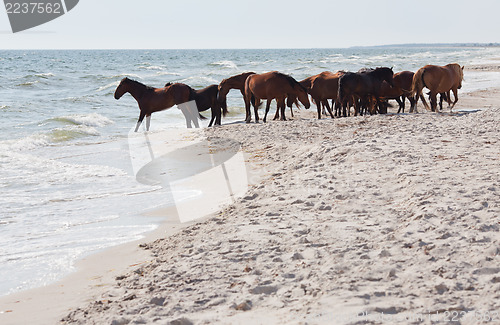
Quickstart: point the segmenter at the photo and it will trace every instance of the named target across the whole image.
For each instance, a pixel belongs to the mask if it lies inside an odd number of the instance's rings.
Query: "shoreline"
[[[184,224],[176,224],[165,222],[154,231],[138,241],[128,243],[107,249],[102,252],[87,257],[77,263],[78,271],[58,282],[49,286],[16,293],[0,298],[0,320],[1,324],[20,324],[36,322],[42,324],[52,324],[58,322],[70,312],[76,308],[85,306],[91,313],[98,314],[96,310],[86,305],[95,301],[99,301],[104,293],[116,290],[116,277],[125,274],[133,274],[139,265],[146,265],[151,259],[151,249],[144,250],[138,246],[148,247],[154,246],[154,241],[167,241],[172,237],[178,237],[185,227],[196,228],[200,225],[213,224],[218,222],[213,220],[221,219],[221,211],[198,221]],[[497,88],[462,95],[456,108],[465,107],[474,109],[480,107],[498,107],[498,102],[495,98],[500,92]],[[325,120],[314,122],[314,108],[308,111],[301,110],[301,115],[290,123],[308,123],[312,127],[321,123],[329,123]],[[246,152],[254,157],[254,164],[266,151],[253,140],[254,148],[249,148],[247,143],[244,148]],[[208,135],[229,133],[229,130],[207,130]],[[307,260],[310,252],[299,252],[302,258],[297,257],[294,261]],[[243,321],[246,317],[241,313],[230,316],[235,320]],[[335,122],[335,124],[355,124],[348,118]],[[271,317],[273,307],[263,307],[267,312],[266,317]],[[265,158],[261,163],[265,166],[275,163]],[[268,289],[269,285],[261,285],[259,290],[270,290],[272,295],[275,291]],[[328,211],[326,203],[317,207],[322,211]],[[242,211],[253,209],[247,205],[238,207]],[[235,208],[223,209],[224,214],[232,212]],[[259,126],[250,125],[243,128],[247,129],[264,126],[260,124]],[[241,299],[242,308],[253,308],[251,305],[244,307],[244,298]],[[258,185],[251,190],[258,196]],[[282,213],[273,211],[267,211],[271,214],[277,213],[276,219]],[[250,269],[259,268],[250,261]],[[74,312],[73,321],[79,317],[78,312]],[[417,115],[424,116],[434,114],[425,112]],[[280,182],[280,175],[276,175],[278,186]],[[280,126],[274,123],[268,123],[275,128]],[[196,319],[196,312],[192,311],[192,318]],[[423,107],[419,105],[419,112],[424,111]],[[273,169],[276,174],[278,169],[274,165]],[[124,292],[116,292],[119,297]],[[265,184],[270,185],[268,178]],[[255,312],[251,312],[253,316],[257,316]],[[235,127],[244,127],[239,124]],[[326,210],[321,210],[322,205]],[[303,297],[298,292],[298,297]],[[273,218],[272,214],[267,218]],[[255,274],[249,270],[249,274]],[[361,120],[368,118],[357,118]]]

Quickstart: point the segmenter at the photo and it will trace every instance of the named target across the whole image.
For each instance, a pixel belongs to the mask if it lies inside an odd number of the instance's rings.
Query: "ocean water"
[[[0,262],[0,295],[48,284],[72,271],[76,260],[97,250],[139,238],[156,227],[162,219],[144,216],[143,212],[173,203],[161,186],[138,183],[132,167],[128,137],[137,120],[139,111],[136,102],[129,94],[117,101],[112,97],[119,80],[126,76],[151,86],[160,87],[167,82],[184,82],[196,88],[218,83],[224,78],[246,71],[264,72],[274,70],[290,74],[298,80],[326,70],[357,70],[363,67],[391,66],[396,71],[415,70],[426,64],[444,64],[455,62],[465,65],[491,62],[500,57],[500,48],[362,48],[358,49],[262,50],[121,50],[55,51],[0,51]],[[462,93],[500,85],[500,74],[488,72],[466,72]],[[151,130],[184,127],[184,118],[178,109],[173,109],[153,114]],[[243,120],[244,110],[242,97],[237,90],[228,95],[229,116],[222,123]]]

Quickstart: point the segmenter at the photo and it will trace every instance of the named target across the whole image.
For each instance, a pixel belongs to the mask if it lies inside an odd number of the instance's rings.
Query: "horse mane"
[[[283,73],[277,72],[277,74],[283,77],[288,81],[292,88],[293,88],[296,86],[303,90],[307,93],[307,89],[302,85],[295,79],[291,76]]]
[[[131,79],[127,77],[126,77],[121,81],[125,80],[131,83],[144,88],[147,90],[154,90],[155,88],[144,84],[138,81]]]

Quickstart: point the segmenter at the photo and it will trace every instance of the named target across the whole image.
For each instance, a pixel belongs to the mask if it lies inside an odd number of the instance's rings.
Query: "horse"
[[[197,90],[192,88],[188,86],[191,91],[191,98],[195,100],[198,112],[202,112],[211,108],[211,119],[208,126],[211,127],[215,120],[215,125],[221,125],[221,107],[220,103],[218,99],[218,87],[217,83],[209,86],[202,89]],[[227,109],[222,109],[222,114],[225,116],[227,113]],[[165,86],[171,85],[171,83],[167,83]]]
[[[248,76],[245,82],[245,98],[246,118],[245,120],[248,124],[251,120],[250,104],[254,105],[255,119],[256,123],[259,120],[258,111],[262,99],[267,99],[265,116],[263,120],[265,123],[272,99],[276,99],[277,103],[277,110],[281,110],[281,120],[286,120],[285,115],[285,100],[287,100],[286,104],[290,106],[294,103],[297,105],[299,100],[308,110],[310,104],[306,88],[297,82],[293,77],[276,71],[260,74],[256,74]]]
[[[328,99],[332,99],[332,108],[335,102],[336,109],[338,109],[339,105],[337,101],[338,97],[338,91],[339,79],[346,73],[343,71],[341,71],[334,73],[327,71],[325,71],[313,77],[309,91],[310,94],[317,107],[318,119],[321,119],[321,107],[323,104],[323,114],[325,114],[325,106],[332,118],[334,117],[332,111],[328,102]]]
[[[411,92],[412,96],[415,96],[417,102],[419,97],[420,97],[426,109],[429,110],[429,106],[422,94],[423,87],[429,88],[430,92],[431,110],[436,112],[437,102],[437,94],[446,93],[451,90],[453,93],[455,98],[450,108],[451,112],[458,100],[458,89],[461,89],[463,78],[463,71],[464,67],[456,63],[452,63],[444,66],[431,65],[427,65],[419,69],[415,74],[413,78]]]
[[[239,89],[243,97],[245,96],[245,82],[246,78],[250,75],[255,74],[255,72],[246,72],[222,80],[218,86],[218,98],[219,104],[224,111],[227,112],[227,100],[226,96],[231,89]]]
[[[393,78],[393,82],[394,86],[392,87],[386,82],[384,81],[381,86],[380,92],[380,96],[386,100],[393,99],[397,101],[399,105],[398,114],[402,111],[404,113],[405,106],[405,102],[406,98],[410,101],[412,111],[415,104],[415,99],[411,95],[411,89],[413,77],[414,73],[410,71],[403,71],[394,74]]]
[[[193,94],[190,87],[181,83],[175,83],[163,88],[156,88],[145,85],[137,81],[125,77],[121,81],[114,93],[114,98],[118,100],[127,92],[131,94],[137,102],[140,110],[139,118],[135,130],[136,133],[140,125],[142,124],[144,117],[146,117],[146,130],[149,132],[151,116],[152,113],[168,109],[175,105],[183,104],[194,99]]]
[[[346,108],[349,101],[354,102],[355,104],[355,117],[359,112],[360,105],[370,105],[370,113],[374,113],[373,100],[374,98],[378,103],[380,100],[380,89],[383,81],[386,81],[392,88],[393,84],[393,72],[392,68],[382,67],[374,69],[368,69],[355,73],[351,72],[347,72],[339,79],[338,98],[344,110],[344,115],[346,115]]]

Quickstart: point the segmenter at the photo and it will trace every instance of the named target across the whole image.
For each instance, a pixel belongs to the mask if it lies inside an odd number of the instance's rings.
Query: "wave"
[[[177,73],[170,72],[164,71],[159,71],[161,72],[157,72],[156,75],[160,76],[167,75],[177,76],[181,76],[181,74]]]
[[[180,80],[179,82],[188,84],[189,85],[193,87],[206,87],[212,84],[219,84],[217,83],[221,82],[213,78],[200,76],[193,76]]]
[[[113,121],[106,117],[97,113],[93,113],[89,114],[80,114],[57,117],[50,120],[70,124],[87,126],[96,127],[101,127],[115,123]]]
[[[44,73],[36,74],[33,76],[45,79],[50,79],[48,78],[56,76],[54,74],[49,72],[50,73]]]
[[[238,70],[238,66],[232,61],[228,60],[221,60],[223,61],[219,61],[207,64],[210,66],[217,66],[230,69],[237,70]]]
[[[57,128],[50,131],[46,135],[51,143],[56,143],[65,142],[77,139],[82,137],[93,136],[98,136],[101,134],[93,127],[81,125],[77,125],[63,128]]]
[[[106,85],[102,86],[97,89],[97,92],[101,92],[108,89],[116,87],[120,84],[120,81],[118,80],[116,81],[115,81]]]
[[[34,86],[40,82],[37,80],[35,81],[30,81],[21,83],[16,85],[16,87],[30,87]]]
[[[49,121],[62,123],[67,125],[60,127],[56,127],[47,131],[35,133],[22,138],[2,141],[0,143],[0,151],[23,151],[32,150],[37,148],[50,146],[83,138],[101,135],[97,128],[103,127],[114,123],[113,121],[97,113],[93,113],[91,114],[87,114],[64,116],[53,118],[46,121]]]
[[[142,65],[137,67],[139,68],[137,69],[150,70],[164,70],[164,68],[160,66],[151,65],[147,66],[149,65]]]

